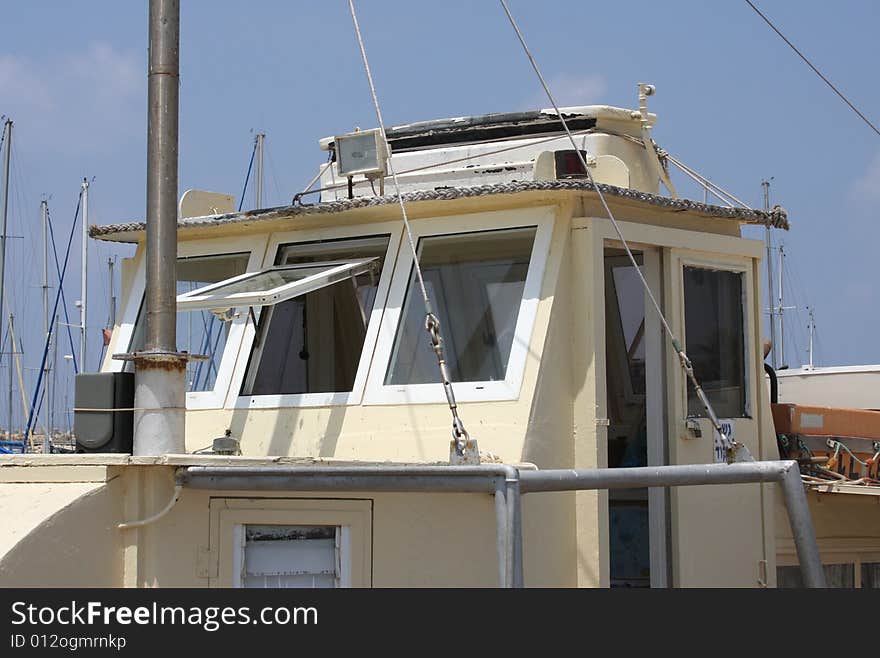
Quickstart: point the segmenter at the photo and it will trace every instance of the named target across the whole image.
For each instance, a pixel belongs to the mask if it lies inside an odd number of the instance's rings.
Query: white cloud
[[[602,103],[607,87],[605,76],[597,74],[577,74],[561,73],[553,76],[546,81],[559,107],[598,104]],[[535,93],[523,102],[523,106],[529,109],[549,108],[551,104],[541,86]]]
[[[874,202],[880,201],[880,152],[878,152],[869,164],[865,173],[852,184],[851,192],[852,196],[856,201],[873,203]]]
[[[3,93],[2,111],[13,119],[20,135],[27,135],[31,145],[47,151],[66,154],[104,154],[112,152],[130,140],[139,138],[144,129],[142,117],[145,110],[146,76],[143,63],[133,52],[119,52],[108,44],[95,42],[84,50],[38,59],[0,53],[0,89]]]

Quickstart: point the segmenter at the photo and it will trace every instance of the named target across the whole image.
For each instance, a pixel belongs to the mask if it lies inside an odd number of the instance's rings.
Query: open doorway
[[[646,303],[647,296],[633,263],[622,249],[608,246],[604,251],[605,295],[606,403],[608,422],[608,468],[640,467],[667,463],[663,412],[665,400],[662,372],[663,343],[658,318]],[[610,582],[612,587],[664,587],[667,583],[666,493],[664,489],[611,489],[608,496]],[[632,252],[640,269],[657,297],[660,289],[660,256],[658,250],[645,249]]]

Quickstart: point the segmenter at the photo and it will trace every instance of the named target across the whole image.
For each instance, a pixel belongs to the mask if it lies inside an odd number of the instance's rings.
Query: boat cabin
[[[379,477],[387,469],[450,464],[452,416],[426,325],[425,293],[438,320],[454,397],[481,468],[574,469],[725,462],[724,447],[688,381],[640,280],[640,273],[693,362],[695,372],[729,435],[758,459],[779,459],[761,354],[761,242],[743,238],[746,223],[787,228],[785,213],[719,206],[678,198],[667,174],[665,153],[646,137],[656,118],[643,110],[591,106],[562,109],[596,185],[590,181],[555,112],[547,110],[416,123],[387,129],[390,162],[402,193],[398,200],[390,173],[358,168],[383,147],[372,131],[319,141],[330,157],[318,170],[316,194],[298,194],[289,206],[234,212],[230,196],[193,191],[183,197],[178,230],[178,348],[203,357],[186,365],[186,454],[155,457],[108,453],[101,441],[77,455],[8,458],[3,487],[26,481],[42,490],[40,508],[22,517],[19,535],[0,559],[0,574],[6,582],[143,586],[495,586],[499,584],[493,498],[482,493],[389,490],[376,478],[372,489],[343,484],[312,489],[298,480],[265,485],[266,469],[344,467]],[[774,586],[777,543],[789,536],[775,484],[735,485],[546,493],[523,497],[521,548],[526,586]],[[145,223],[139,221],[90,228],[94,239],[137,244],[137,252],[123,267],[123,302],[101,372],[129,373],[132,362],[114,357],[143,348]],[[75,571],[31,550],[50,534],[81,567]],[[598,186],[633,254],[631,260],[597,192]]]

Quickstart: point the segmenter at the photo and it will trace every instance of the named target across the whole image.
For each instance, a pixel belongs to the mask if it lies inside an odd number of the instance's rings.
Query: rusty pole
[[[186,355],[178,353],[176,342],[176,277],[177,231],[179,75],[179,0],[149,0],[148,135],[146,261],[146,287],[145,291],[146,333],[145,349],[135,355],[136,372],[134,450],[135,455],[156,455],[185,452],[184,431]]]

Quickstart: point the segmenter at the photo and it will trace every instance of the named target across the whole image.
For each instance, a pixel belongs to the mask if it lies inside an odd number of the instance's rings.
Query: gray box
[[[131,454],[133,446],[133,433],[134,373],[113,372],[112,373],[80,374],[75,377],[75,401],[74,428],[76,439],[76,451],[82,453],[116,453]],[[98,409],[107,411],[83,411],[79,409]]]

